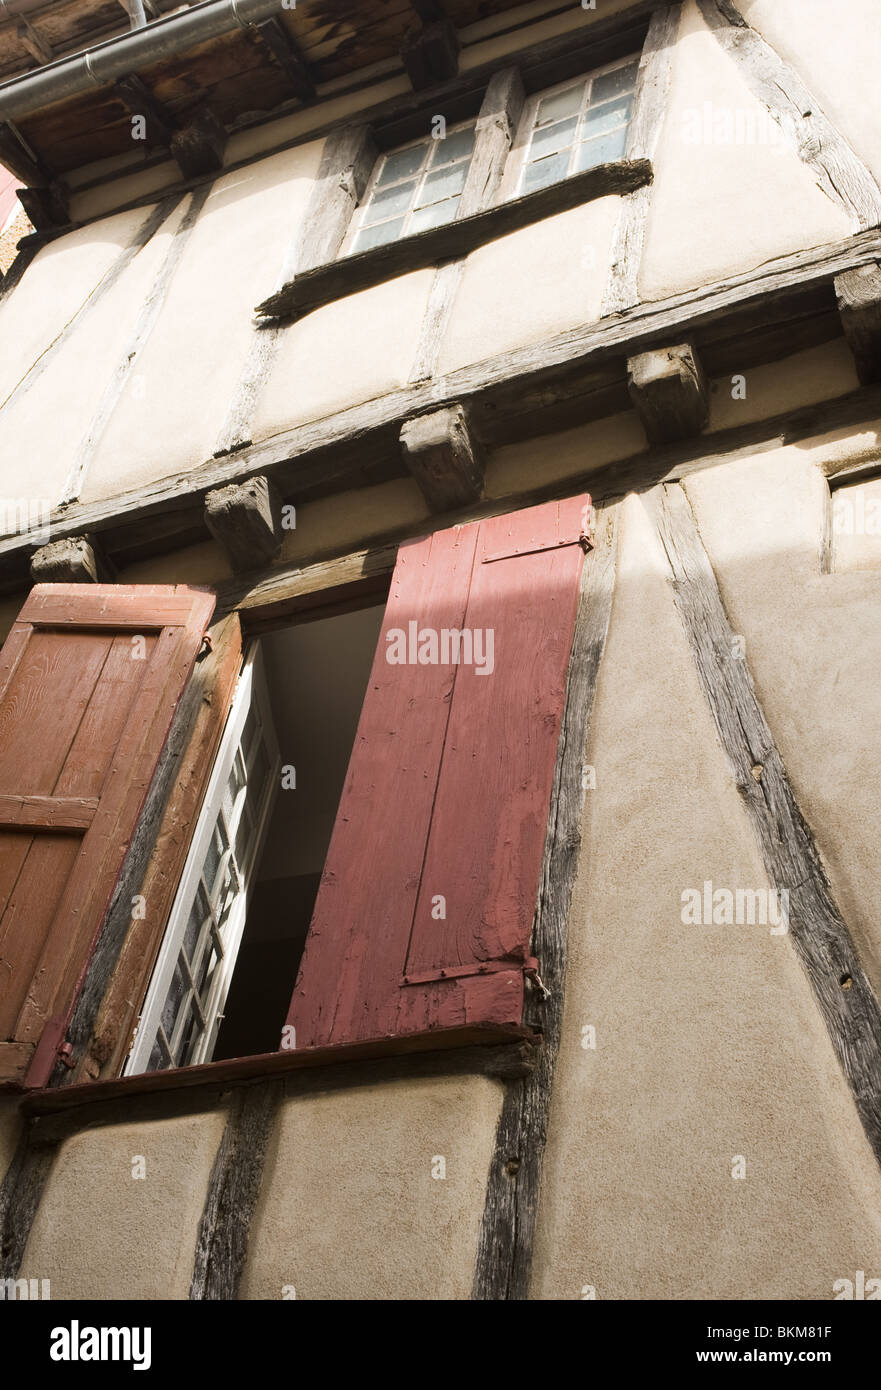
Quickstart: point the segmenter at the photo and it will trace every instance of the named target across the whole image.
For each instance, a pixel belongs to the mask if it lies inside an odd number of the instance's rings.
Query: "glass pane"
[[[261,740],[256,751],[251,772],[252,794],[248,799],[254,809],[262,805],[271,769],[270,762],[265,745]]]
[[[258,721],[255,711],[255,707],[252,705],[246,717],[242,741],[242,745],[246,761],[250,759],[251,750],[259,729]]]
[[[246,804],[235,836],[235,853],[237,863],[243,867],[247,865],[249,849],[253,838],[253,822],[251,805]],[[260,803],[258,801],[253,804],[256,812]]]
[[[585,115],[582,131],[582,139],[591,138],[608,132],[629,121],[632,97],[628,96],[596,108],[591,107]]]
[[[197,987],[202,1001],[206,998],[218,959],[217,953],[212,944],[207,952],[206,951],[196,979]]]
[[[245,783],[246,777],[241,752],[237,749],[223,796],[223,809],[227,825],[233,831],[236,812],[236,801]]]
[[[208,915],[207,903],[201,882],[198,887],[197,894],[190,912],[184,934],[183,943],[183,948],[190,963],[194,962],[202,927]]]
[[[434,203],[459,195],[464,187],[468,168],[467,164],[459,163],[431,173],[426,177],[415,204],[416,208],[422,208]]]
[[[386,157],[376,183],[377,188],[383,187],[398,180],[411,177],[420,170],[427,152],[427,147],[424,142],[392,153]]]
[[[576,158],[576,171],[582,171],[623,157],[626,145],[627,131],[625,126],[618,130],[592,140],[587,141],[578,147]]]
[[[474,148],[475,132],[473,126],[450,134],[443,138],[432,141],[434,147],[431,162],[433,167],[464,159],[470,158]]]
[[[210,844],[205,857],[203,873],[210,894],[213,894],[216,879],[222,857],[228,847],[221,823],[218,820],[213,829]]]
[[[432,227],[443,225],[454,220],[460,199],[456,197],[432,205],[414,213],[411,218],[408,231],[412,234],[426,230]]]
[[[357,252],[366,251],[372,247],[391,242],[399,238],[402,233],[404,223],[403,218],[364,228],[358,234],[353,250]]]
[[[166,1036],[170,1039],[174,1030],[174,1026],[181,1003],[188,991],[189,987],[178,959],[175,968],[168,994],[167,994],[160,1021]]]
[[[573,142],[578,121],[578,117],[572,117],[566,120],[544,127],[534,133],[529,156],[530,160],[534,160],[567,148]]]
[[[192,1054],[202,1034],[202,1025],[201,1020],[194,1004],[191,1003],[177,1049],[179,1065],[187,1065],[191,1060]]]
[[[544,187],[561,180],[567,176],[570,156],[570,151],[566,151],[550,156],[527,165],[523,183],[523,191],[528,192]]]
[[[581,106],[585,84],[582,82],[577,85],[544,99],[539,103],[536,121],[538,127],[578,113]]]
[[[363,224],[368,226],[406,212],[411,205],[416,185],[412,180],[387,189],[375,191],[365,209]]]
[[[591,105],[608,100],[634,89],[639,64],[635,62],[625,67],[621,67],[600,75],[593,80],[590,96]]]
[[[166,1068],[171,1065],[171,1059],[160,1038],[157,1035],[157,1039],[151,1052],[147,1068],[148,1071],[152,1071]]]

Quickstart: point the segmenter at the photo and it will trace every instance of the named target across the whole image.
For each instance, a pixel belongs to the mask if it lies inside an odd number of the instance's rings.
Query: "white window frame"
[[[373,167],[367,187],[353,215],[339,257],[344,257],[354,252],[357,238],[364,225],[364,215],[368,207],[387,158],[420,145],[428,146],[439,142],[439,138],[429,134],[380,152]],[[409,230],[410,221],[416,211],[415,204],[425,180],[434,170],[426,164],[419,178],[412,205],[404,216],[405,220],[404,228],[400,235],[384,245],[392,245],[407,238],[411,234]],[[455,123],[447,129],[443,138],[447,138],[463,130],[474,128],[476,145],[476,117]],[[474,156],[473,152],[466,168],[470,171]]]
[[[193,1055],[173,1066],[195,1065],[211,1059],[233,975],[254,883],[254,876],[279,783],[280,755],[268,697],[263,656],[258,639],[249,647],[223,733],[145,1000],[124,1073],[128,1075],[147,1072],[183,942],[191,910],[198,894],[202,874],[218,818],[223,816],[228,845],[234,846],[235,830],[226,825],[223,801],[236,756],[242,746],[246,721],[253,706],[257,714],[260,733],[271,768],[260,804],[254,808],[254,827],[243,863],[232,862],[238,888],[226,924],[222,954],[216,964],[206,1000],[204,1014],[207,1022]],[[248,779],[236,798],[235,808],[248,797]],[[220,874],[224,862],[233,852],[231,847],[221,862]],[[188,1005],[179,1009],[178,1019],[188,1011]],[[214,935],[210,918],[206,930]]]
[[[627,67],[640,62],[641,52],[633,52],[622,58],[570,78],[531,94],[524,104],[512,152],[507,162],[500,193],[500,200],[521,196],[539,106],[542,101],[582,83],[584,88],[579,113],[581,119],[590,105],[590,97],[595,79],[619,68]],[[627,128],[628,132],[633,119],[632,109]],[[569,178],[573,176],[571,172],[564,177]]]

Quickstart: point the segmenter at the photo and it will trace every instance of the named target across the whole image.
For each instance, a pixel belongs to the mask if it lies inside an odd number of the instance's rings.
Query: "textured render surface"
[[[587,754],[597,785],[588,792],[582,856],[570,919],[570,959],[561,1050],[556,1074],[540,1208],[532,1297],[580,1299],[591,1286],[599,1298],[831,1298],[834,1280],[881,1267],[881,1179],[788,936],[770,934],[769,925],[683,925],[680,894],[691,887],[761,888],[767,880],[693,668],[655,537],[639,500],[624,503],[621,567]],[[581,1046],[585,1024],[596,1029],[596,1049]],[[738,1155],[745,1160],[745,1179],[731,1177]]]
[[[877,99],[878,72],[881,61],[881,13],[875,0],[838,0],[832,13],[827,0],[737,0],[742,14],[776,51],[796,69],[825,112],[876,176],[881,179],[881,113]]]
[[[75,326],[64,344],[38,378],[25,382],[22,390],[0,412],[0,453],[3,491],[12,496],[32,495],[38,482],[39,497],[56,506],[107,388],[125,352],[141,306],[169,250],[185,208],[180,205],[127,267],[117,282]],[[111,494],[128,485],[128,460],[137,452],[139,441],[132,438],[125,449],[115,457]]]
[[[640,284],[642,298],[659,298],[759,266],[765,260],[848,236],[852,231],[847,217],[816,185],[812,174],[793,149],[779,139],[779,131],[705,24],[693,0],[686,0],[673,66],[670,102],[655,161],[655,182]],[[749,143],[750,121],[754,122],[754,139]],[[713,139],[702,138],[705,123]]]
[[[439,369],[442,373],[498,353],[535,343],[554,334],[598,318],[609,268],[611,242],[621,201],[619,197],[606,197],[557,215],[492,242],[469,256],[440,353]]]
[[[501,1084],[481,1077],[435,1078],[388,1082],[285,1101],[271,1146],[251,1240],[243,1296],[252,1299],[281,1299],[287,1286],[303,1299],[466,1299],[470,1295],[485,1188],[502,1094]],[[445,1160],[445,1178],[433,1178],[439,1159]]]
[[[879,717],[879,672],[881,668],[881,576],[877,568],[822,575],[818,558],[829,496],[822,469],[874,442],[874,458],[881,457],[878,426],[867,434],[813,442],[811,447],[770,450],[750,461],[693,476],[687,486],[732,625],[745,639],[749,662],[769,724],[827,867],[838,902],[877,992],[881,990],[881,924],[877,913],[879,843],[881,839],[881,788],[876,771],[881,762],[881,721]],[[857,539],[864,553],[881,550],[881,536],[867,534]]]
[[[187,1299],[192,1278],[196,1239],[211,1170],[226,1118],[222,1111],[160,1121],[100,1127],[77,1134],[63,1145],[45,1188],[24,1255],[20,1277],[50,1278],[53,1299]],[[133,1178],[133,1162],[138,1155],[146,1161],[146,1177]]]
[[[711,382],[709,430],[721,430],[772,417],[779,413],[839,397],[859,388],[853,357],[845,340],[840,338],[769,364],[752,368],[746,373],[716,379]]]
[[[647,447],[644,431],[634,411],[536,439],[531,439],[500,447],[491,453],[486,472],[485,489],[488,496],[502,497],[535,487],[544,482],[575,476],[641,452]]]
[[[0,1102],[0,1182],[2,1182],[14,1155],[21,1129],[21,1124],[18,1111],[18,1101],[14,1099],[2,1098]]]
[[[91,463],[81,496],[86,500],[113,495],[121,486],[134,487],[210,459],[254,338],[253,306],[274,287],[288,242],[295,236],[299,218],[305,209],[323,145],[317,141],[218,178],[188,240],[157,321]]]
[[[881,570],[881,478],[876,477],[869,480],[844,484],[832,494],[832,535],[830,551],[832,568],[835,573],[858,570]]]
[[[322,307],[283,331],[278,353],[258,407],[253,435],[255,442],[298,424],[319,418],[406,385],[415,358],[424,314],[435,271],[424,268]]]

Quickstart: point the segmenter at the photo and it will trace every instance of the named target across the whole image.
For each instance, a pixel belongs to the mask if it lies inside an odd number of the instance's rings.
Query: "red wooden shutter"
[[[43,1085],[48,1079],[177,705],[194,663],[215,602],[213,595],[184,587],[156,586],[48,584],[34,587],[0,653],[0,1080]]]
[[[289,1018],[298,1048],[485,1023],[519,1023],[523,1013],[523,972],[527,964],[586,539],[589,499],[583,496],[444,531],[402,546]],[[493,671],[482,646],[484,674],[439,646],[442,629],[493,634]],[[388,657],[403,632],[411,655],[431,657],[430,632],[438,634],[438,662],[391,664]]]

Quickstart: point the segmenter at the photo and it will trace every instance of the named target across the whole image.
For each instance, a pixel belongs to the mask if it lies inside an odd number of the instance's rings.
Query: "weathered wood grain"
[[[406,35],[402,50],[402,60],[414,90],[420,91],[456,77],[458,70],[459,43],[455,28],[447,18],[443,17],[413,29]]]
[[[681,22],[682,4],[677,2],[657,8],[651,18],[641,57],[625,154],[626,159],[654,159],[665,117],[672,72],[673,56]],[[638,280],[651,200],[651,185],[647,184],[626,195],[622,200],[612,246],[610,275],[603,302],[603,315],[621,312],[639,302]]]
[[[524,406],[529,406],[532,434],[547,428],[548,411],[558,388],[564,400],[588,392],[588,406],[580,416],[589,419],[590,381],[621,381],[616,409],[627,408],[624,363],[627,356],[686,337],[702,353],[707,371],[746,370],[756,363],[801,350],[814,322],[830,337],[836,333],[833,281],[839,273],[879,259],[881,236],[873,230],[831,245],[774,259],[758,269],[658,301],[640,304],[616,317],[578,326],[537,343],[492,356],[428,382],[396,389],[383,396],[283,432],[258,445],[104,500],[61,508],[50,517],[54,538],[93,531],[111,533],[104,546],[112,553],[114,535],[133,543],[159,526],[167,548],[174,544],[174,513],[179,512],[189,533],[193,508],[208,490],[270,471],[284,496],[321,495],[347,476],[354,487],[366,467],[397,457],[397,438],[404,418],[457,401],[472,407],[480,439],[495,443],[525,437]],[[26,533],[0,537],[0,572],[21,572],[35,543]],[[860,409],[852,400],[846,410]]]
[[[339,298],[352,295],[388,279],[470,254],[482,245],[539,221],[579,206],[592,199],[627,193],[652,181],[651,161],[625,159],[591,168],[559,182],[433,228],[301,271],[290,283],[255,308],[262,317],[286,319],[300,317]]]
[[[233,1300],[237,1298],[240,1280],[246,1264],[250,1227],[259,1192],[269,1137],[282,1094],[280,1082],[269,1081],[236,1091],[213,1167],[199,1230],[190,1295],[190,1300]]]
[[[17,1277],[30,1232],[58,1147],[58,1139],[47,1132],[47,1127],[38,1119],[25,1123],[11,1164],[0,1187],[0,1280]]]
[[[848,271],[836,277],[834,282],[839,313],[844,333],[853,354],[858,375],[862,383],[873,383],[881,380],[881,265],[873,263]]]
[[[583,764],[597,681],[610,619],[615,580],[617,518],[614,506],[597,510],[593,552],[585,559],[577,620],[570,658],[565,707],[560,731],[538,900],[532,934],[532,948],[546,996],[537,987],[532,991],[526,1019],[542,1030],[542,1044],[537,1050],[535,1069],[528,1076],[510,1083],[506,1092],[496,1136],[479,1239],[472,1298],[476,1300],[527,1299],[554,1070],[560,1042],[566,970],[569,907],[580,848],[584,797]]]
[[[800,158],[812,171],[820,187],[849,217],[855,231],[875,227],[881,222],[881,190],[871,173],[826,115],[801,78],[747,22],[732,0],[698,0],[701,13],[722,47],[735,61],[751,89],[790,138]]]
[[[257,570],[269,564],[279,553],[283,541],[281,500],[271,479],[263,475],[257,475],[240,484],[232,484],[207,494],[205,501],[205,522],[212,536],[224,550],[235,573],[240,573]]]
[[[467,414],[461,406],[455,405],[406,421],[402,428],[400,438],[402,452],[407,465],[433,511],[445,512],[477,500],[482,494],[485,465],[483,452],[470,426]]]
[[[848,930],[837,905],[814,836],[803,815],[757,695],[747,661],[735,653],[734,638],[714,573],[683,486],[670,484],[647,496],[671,570],[675,600],[714,723],[757,839],[771,885],[789,893],[789,934],[804,968],[872,1149],[881,1163],[881,1009],[861,965]]]
[[[709,417],[709,386],[698,355],[690,344],[685,343],[640,354],[628,359],[628,390],[650,443],[663,444],[698,434],[706,427]]]
[[[51,542],[34,552],[30,562],[30,574],[35,583],[59,582],[70,583],[98,582],[113,577],[105,561],[97,551],[93,539],[84,535]]]

